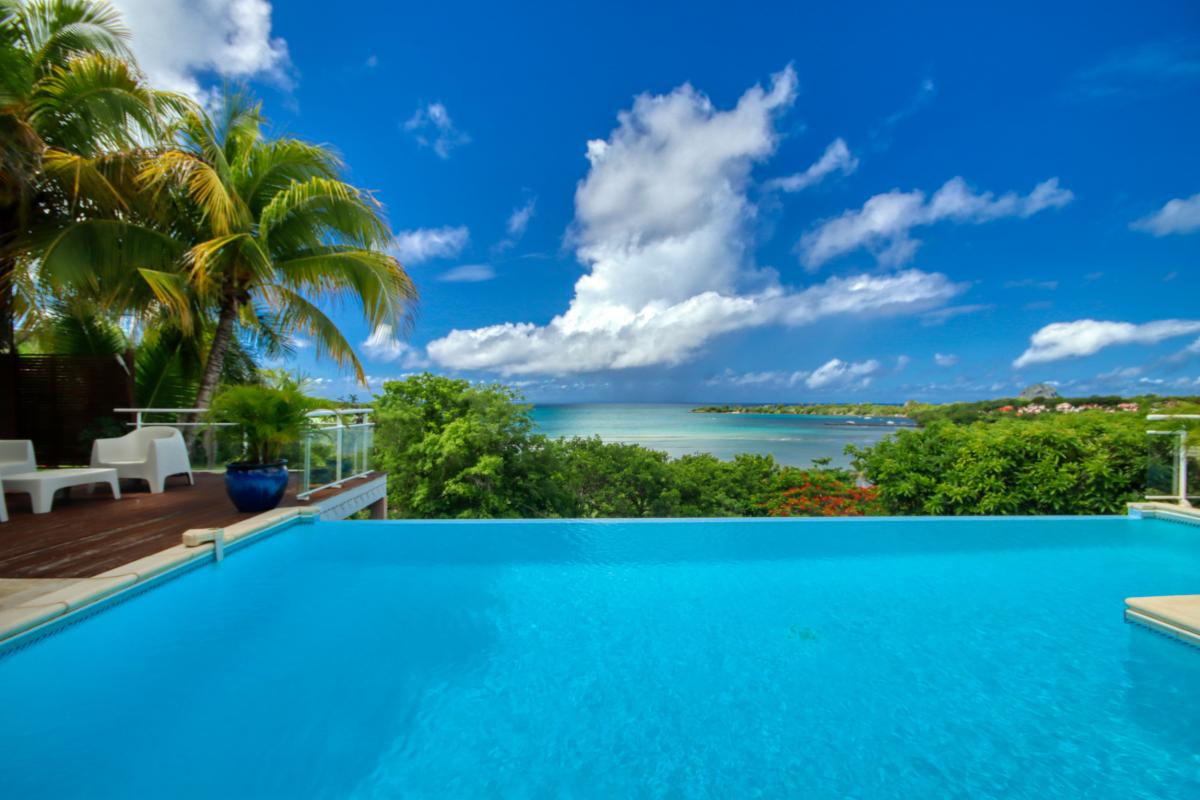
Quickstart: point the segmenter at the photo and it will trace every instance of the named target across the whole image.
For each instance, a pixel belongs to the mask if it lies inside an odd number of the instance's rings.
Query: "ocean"
[[[710,453],[722,459],[729,459],[740,453],[772,454],[781,464],[810,467],[814,459],[828,457],[834,466],[847,466],[850,460],[843,452],[846,444],[867,445],[875,443],[901,425],[889,426],[877,419],[870,424],[861,418],[764,414],[739,414],[691,413],[696,404],[573,404],[535,406],[532,415],[540,432],[552,437],[599,436],[605,441],[637,444],[676,456],[695,453]]]

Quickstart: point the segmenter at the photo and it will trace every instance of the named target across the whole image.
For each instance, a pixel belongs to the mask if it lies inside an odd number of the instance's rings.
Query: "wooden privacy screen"
[[[90,456],[91,439],[98,435],[117,435],[126,419],[113,413],[113,408],[134,406],[132,373],[118,356],[5,355],[0,358],[0,424],[3,438],[32,439],[39,465],[50,466],[86,464]]]

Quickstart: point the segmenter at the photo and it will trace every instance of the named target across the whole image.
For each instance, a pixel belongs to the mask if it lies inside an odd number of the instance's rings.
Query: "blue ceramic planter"
[[[286,491],[288,480],[288,472],[285,460],[272,464],[228,463],[225,478],[226,493],[240,512],[261,512],[275,508],[281,501]]]

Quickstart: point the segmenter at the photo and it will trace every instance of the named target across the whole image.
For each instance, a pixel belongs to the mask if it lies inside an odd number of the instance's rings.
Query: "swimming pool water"
[[[828,520],[685,522],[317,523],[287,529],[0,658],[0,771],[4,797],[705,798],[1200,798],[1200,651],[1122,621],[1123,597],[1200,591],[1200,528],[1157,520],[1085,518],[1028,520]]]

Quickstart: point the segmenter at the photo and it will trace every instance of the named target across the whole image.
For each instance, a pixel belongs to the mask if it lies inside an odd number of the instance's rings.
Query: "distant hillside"
[[[1175,405],[1198,402],[1198,397],[1144,395],[1126,398],[1117,395],[1046,399],[1044,394],[1036,394],[1037,399],[1003,398],[982,401],[933,404],[908,401],[902,405],[869,403],[845,404],[816,404],[720,405],[694,408],[692,413],[827,415],[835,416],[907,418],[923,426],[942,419],[961,424],[1011,417],[1032,417],[1044,414],[1092,412],[1125,413],[1146,413],[1151,409],[1168,410]],[[1029,389],[1041,389],[1036,385]]]
[[[1041,398],[1049,399],[1059,397],[1059,394],[1055,387],[1047,383],[1038,383],[1025,388],[1017,397],[1022,400],[1032,401]]]

